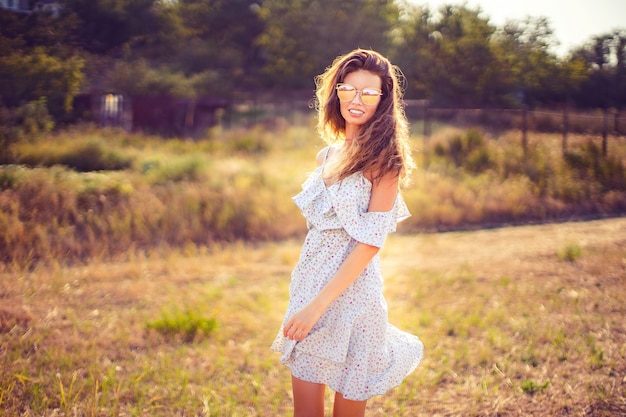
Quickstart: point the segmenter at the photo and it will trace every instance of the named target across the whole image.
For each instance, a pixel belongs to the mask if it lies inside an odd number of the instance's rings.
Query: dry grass
[[[194,246],[205,246],[218,242],[278,240],[300,236],[303,225],[302,216],[288,197],[297,193],[308,172],[314,168],[314,156],[323,144],[316,134],[311,118],[295,126],[281,124],[271,128],[255,127],[212,131],[197,142],[178,139],[167,140],[115,130],[82,127],[12,144],[0,159],[0,256],[0,268],[7,265],[29,268],[40,262],[90,262],[94,260],[127,260],[131,255]],[[626,212],[626,140],[611,137],[608,158],[600,155],[598,146],[589,144],[592,138],[582,135],[570,135],[570,153],[563,157],[559,135],[532,134],[526,156],[521,149],[519,131],[489,132],[445,126],[436,131],[425,145],[420,137],[413,138],[419,165],[413,186],[403,194],[414,216],[407,221],[406,229],[414,232],[470,229],[488,226],[620,215]]]
[[[39,266],[32,270],[6,270],[0,274],[0,416],[290,416],[289,374],[269,348],[286,306],[289,274],[297,259],[300,241],[254,245],[238,244],[199,250],[196,246],[158,256],[143,255],[118,263],[93,263],[83,266]],[[626,218],[608,220],[426,235],[392,235],[382,254],[391,322],[421,337],[427,348],[424,364],[400,387],[370,401],[367,416],[606,416],[626,413]],[[198,317],[216,320],[218,327],[207,335],[199,332],[191,342],[150,329],[149,324],[174,311],[192,311]],[[561,253],[575,253],[569,261]]]

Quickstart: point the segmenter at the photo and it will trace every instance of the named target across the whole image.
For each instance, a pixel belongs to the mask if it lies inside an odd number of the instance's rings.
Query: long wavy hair
[[[329,166],[329,177],[340,180],[360,171],[371,173],[373,180],[378,180],[389,173],[393,173],[398,176],[400,186],[405,187],[409,184],[410,174],[415,166],[409,143],[409,129],[403,105],[403,89],[400,83],[404,78],[399,68],[391,64],[389,60],[377,52],[371,50],[357,49],[348,54],[338,57],[324,73],[316,77],[316,109],[318,114],[317,129],[323,140],[330,145],[344,142],[346,123],[340,112],[340,103],[335,90],[336,85],[342,82],[349,73],[359,70],[365,70],[379,76],[382,81],[382,96],[375,113],[372,118],[360,127],[356,137],[352,138],[349,146],[344,146],[343,151],[333,164]]]

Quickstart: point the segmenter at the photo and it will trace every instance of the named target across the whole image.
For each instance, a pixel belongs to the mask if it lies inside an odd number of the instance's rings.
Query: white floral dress
[[[388,323],[387,307],[383,294],[383,283],[379,255],[375,256],[356,280],[336,299],[332,302],[304,340],[297,342],[283,336],[283,326],[290,317],[310,302],[333,276],[355,245],[359,242],[382,248],[387,234],[396,230],[396,223],[411,216],[400,194],[396,198],[393,208],[387,212],[367,212],[372,188],[370,183],[360,171],[326,188],[323,178],[323,164],[313,172],[302,186],[302,191],[293,198],[307,220],[308,232],[297,264],[292,274],[289,303],[284,321],[272,345],[272,349],[282,353],[281,362],[290,368],[292,375],[301,380],[324,384],[347,399],[357,401],[366,400],[375,395],[379,395],[400,384],[422,361],[424,347],[418,337],[405,333]]]

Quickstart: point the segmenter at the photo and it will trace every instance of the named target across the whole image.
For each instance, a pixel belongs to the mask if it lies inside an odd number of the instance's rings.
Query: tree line
[[[463,5],[446,5],[437,10],[403,0],[353,0],[349,2],[321,0],[62,0],[63,8],[59,16],[42,13],[19,14],[0,9],[0,106],[6,112],[34,102],[43,103],[56,122],[72,121],[72,100],[78,93],[92,91],[119,92],[131,95],[168,95],[176,97],[218,97],[230,99],[240,93],[269,91],[277,95],[314,88],[313,77],[323,71],[335,57],[357,47],[376,49],[387,56],[402,69],[406,80],[406,98],[426,100],[439,107],[487,107],[510,108],[565,105],[582,108],[623,108],[626,103],[626,29],[616,28],[594,36],[564,57],[557,56],[552,49],[556,41],[549,20],[544,17],[530,17],[496,26],[479,9]]]

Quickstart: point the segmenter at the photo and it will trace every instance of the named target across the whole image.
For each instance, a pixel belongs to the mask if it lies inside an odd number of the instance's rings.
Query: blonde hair
[[[356,137],[351,139],[351,146],[345,148],[337,162],[330,167],[330,176],[340,180],[360,171],[371,171],[374,181],[391,172],[398,176],[400,186],[405,187],[409,184],[410,174],[415,166],[409,143],[409,126],[404,112],[402,96],[403,92],[400,82],[404,78],[399,68],[391,64],[387,58],[372,50],[356,49],[348,54],[338,57],[324,73],[316,77],[316,107],[318,114],[317,129],[323,140],[330,145],[345,141],[345,121],[340,112],[340,104],[335,91],[336,84],[342,82],[349,73],[359,70],[368,71],[379,76],[382,81],[382,96],[375,113],[371,119],[361,126]]]

